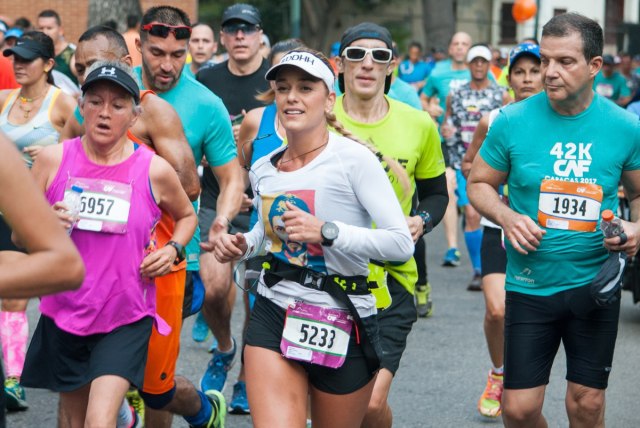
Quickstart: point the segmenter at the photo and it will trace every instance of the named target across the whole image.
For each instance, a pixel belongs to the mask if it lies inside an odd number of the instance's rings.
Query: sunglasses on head
[[[242,31],[245,35],[251,35],[257,32],[261,28],[257,25],[250,24],[246,23],[239,22],[235,23],[228,24],[222,27],[222,31],[227,34],[233,35],[237,34],[238,31]]]
[[[173,33],[175,38],[179,40],[189,39],[191,35],[191,27],[185,26],[174,26],[161,23],[150,23],[142,26],[142,30],[147,31],[150,35],[165,38],[167,38],[170,33]]]
[[[380,63],[387,63],[391,61],[392,57],[392,50],[387,48],[374,48],[352,47],[347,47],[343,52],[343,56],[350,61],[362,61],[369,52],[373,61]]]

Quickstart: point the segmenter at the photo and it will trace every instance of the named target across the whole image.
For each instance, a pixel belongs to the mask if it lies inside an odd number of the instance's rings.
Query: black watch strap
[[[175,248],[177,253],[177,256],[174,262],[175,266],[176,265],[180,263],[186,259],[186,254],[185,247],[182,245],[174,241],[168,241],[166,245],[171,246]]]

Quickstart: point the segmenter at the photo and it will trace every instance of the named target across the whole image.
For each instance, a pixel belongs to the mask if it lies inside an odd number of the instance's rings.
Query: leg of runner
[[[503,410],[502,415],[504,424],[506,428],[516,427],[521,428],[548,428],[546,420],[542,414],[542,409],[546,386],[540,386],[535,388],[523,389],[505,389],[503,397]]]
[[[601,389],[591,388],[569,381],[568,383],[565,401],[567,411],[571,427],[591,427],[604,428],[605,404],[605,390]]]
[[[392,412],[388,402],[388,397],[393,379],[393,375],[389,370],[382,368],[379,371],[375,380],[375,383],[367,411],[361,426],[363,428],[390,428],[392,425]]]
[[[455,193],[456,187],[456,176],[455,171],[448,166],[446,170],[447,185],[449,196],[449,201],[443,220],[445,231],[445,236],[447,241],[448,249],[444,257],[442,265],[454,267],[460,265],[460,254],[457,248],[458,218],[458,212],[457,197]]]
[[[98,377],[92,381],[87,405],[85,422],[84,426],[88,427],[109,426],[115,426],[118,413],[130,385],[128,380],[118,376],[109,375]]]
[[[232,308],[229,303],[230,293],[235,296],[235,289],[232,285],[232,264],[220,264],[211,253],[203,252],[200,257],[200,272],[205,288],[205,299],[202,312],[218,343],[217,349],[213,350],[213,356],[200,382],[201,391],[214,390],[222,391],[226,382],[227,374],[235,362],[236,353],[236,345],[231,335],[230,323]]]
[[[252,419],[255,428],[272,427],[304,427],[307,419],[307,397],[309,392],[308,377],[301,365],[284,358],[278,353],[265,348],[247,345],[244,352],[245,358],[245,369],[248,380],[247,387]],[[287,391],[284,394],[273,393],[276,391]],[[335,408],[325,410],[329,412],[335,412]]]
[[[481,415],[491,417],[498,417],[501,412],[501,400],[503,389],[503,375],[504,326],[505,296],[504,286],[505,282],[505,274],[496,273],[483,276],[482,282],[486,308],[484,322],[484,330],[490,357],[493,366],[489,373],[486,387],[478,403],[478,409]]]
[[[420,317],[426,318],[431,316],[433,312],[433,303],[431,297],[431,287],[428,281],[426,259],[426,243],[423,237],[416,242],[414,256],[416,262],[418,274],[418,280],[415,287],[416,306],[419,318]]]
[[[59,394],[59,412],[58,416],[60,424],[58,425],[60,428],[83,427],[89,399],[90,384],[76,390]]]
[[[343,395],[329,394],[313,387],[310,389],[312,424],[313,428],[346,428],[357,427],[362,420],[367,410],[367,403],[370,399],[374,385],[377,381],[375,379],[370,381],[367,385],[352,393]]]
[[[25,311],[28,303],[28,299],[2,299],[2,312],[0,312],[0,335],[6,374],[6,378],[3,385],[6,396],[6,406],[8,410],[24,410],[28,408],[24,389],[20,383],[20,379],[24,365],[28,339],[29,335],[29,329],[28,322]]]

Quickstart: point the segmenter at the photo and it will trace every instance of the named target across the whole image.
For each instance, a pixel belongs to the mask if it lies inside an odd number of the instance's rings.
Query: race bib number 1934
[[[598,223],[603,195],[602,187],[595,184],[578,183],[554,180],[544,180],[541,185],[539,201],[538,221],[541,226],[548,228],[586,232],[595,232]]]

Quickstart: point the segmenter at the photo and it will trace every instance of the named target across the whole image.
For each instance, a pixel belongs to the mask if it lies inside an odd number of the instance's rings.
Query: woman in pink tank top
[[[96,425],[115,426],[118,411],[129,387],[142,385],[148,342],[154,320],[160,332],[166,331],[164,321],[156,316],[154,278],[168,273],[172,265],[184,258],[184,247],[195,231],[196,216],[175,172],[166,161],[137,146],[125,135],[139,114],[139,89],[129,69],[124,64],[103,62],[93,66],[82,88],[81,112],[85,120],[86,136],[45,148],[33,169],[34,176],[79,250],[86,267],[85,281],[78,290],[56,294],[42,299],[40,307],[42,314],[28,350],[22,380],[23,385],[49,389],[60,393],[61,406],[70,426]],[[157,250],[155,243],[155,226],[163,209],[175,219],[174,235],[167,245]],[[63,200],[72,187],[83,188],[79,217],[72,218]]]

